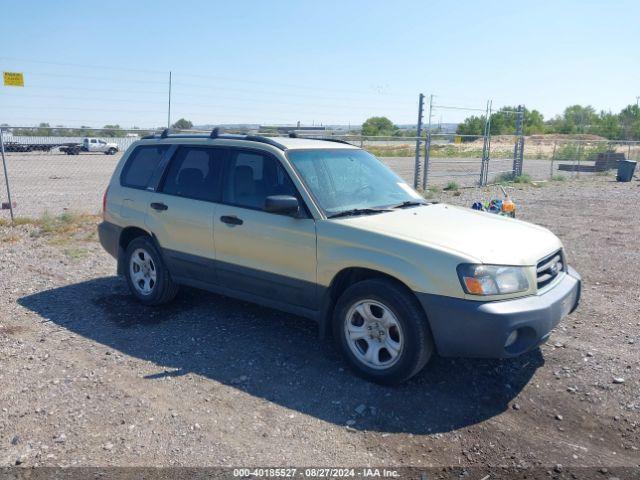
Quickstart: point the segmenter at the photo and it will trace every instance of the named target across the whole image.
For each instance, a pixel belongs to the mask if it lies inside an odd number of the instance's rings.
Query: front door
[[[147,226],[155,234],[170,272],[175,279],[189,283],[193,281],[205,283],[216,283],[215,254],[213,236],[213,221],[220,195],[220,182],[226,150],[213,147],[179,146],[169,163],[165,176],[158,189],[151,197],[147,215]]]
[[[270,213],[264,211],[265,198],[270,195],[290,195],[299,196],[287,173],[276,158],[265,152],[237,149],[232,149],[224,181],[222,204],[218,205],[214,218],[216,261],[219,283],[224,287],[245,292],[271,300],[317,309],[316,274],[316,232],[314,219],[304,211],[298,218]]]

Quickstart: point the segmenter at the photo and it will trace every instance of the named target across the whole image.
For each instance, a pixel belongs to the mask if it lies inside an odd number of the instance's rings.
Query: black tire
[[[133,296],[140,302],[146,305],[159,305],[172,301],[178,293],[179,287],[171,278],[170,274],[165,265],[160,254],[152,241],[149,237],[137,237],[129,243],[126,250],[125,259],[125,276],[130,290]],[[131,271],[131,256],[140,249],[144,250],[150,257],[155,269],[156,278],[149,294],[144,294],[135,286]]]
[[[393,385],[403,382],[416,374],[426,365],[434,351],[434,344],[426,315],[415,297],[401,285],[386,279],[372,279],[359,282],[349,287],[340,297],[334,310],[333,325],[334,338],[341,352],[356,373],[366,379],[380,384]],[[350,341],[345,330],[345,325],[348,321],[347,316],[352,307],[365,300],[371,300],[385,306],[396,318],[402,333],[402,347],[394,363],[385,368],[372,368],[359,359],[349,345]]]
[[[105,152],[107,155],[113,155],[115,154],[117,150],[113,148],[111,148],[109,149]]]

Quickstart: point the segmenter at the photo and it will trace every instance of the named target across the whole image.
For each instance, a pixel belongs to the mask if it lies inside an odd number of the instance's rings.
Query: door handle
[[[168,207],[166,204],[157,202],[154,202],[150,204],[151,208],[152,208],[159,211],[163,211],[168,209]]]
[[[231,225],[241,225],[243,224],[243,220],[235,216],[225,216],[227,215],[219,217],[221,218],[219,219],[224,223]]]

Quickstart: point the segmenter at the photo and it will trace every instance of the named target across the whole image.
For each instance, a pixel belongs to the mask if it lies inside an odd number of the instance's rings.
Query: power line
[[[335,104],[311,105],[307,102],[291,102],[276,100],[271,100],[258,97],[254,99],[242,99],[252,103],[254,105],[246,106],[241,106],[233,103],[219,104],[181,102],[177,100],[181,96],[186,96],[198,98],[210,98],[219,99],[219,97],[204,96],[196,95],[187,95],[183,94],[178,96],[174,94],[172,98],[172,102],[179,107],[229,108],[230,109],[241,109],[254,111],[256,102],[269,104],[290,105],[312,110],[318,109],[332,111],[340,111],[358,109],[371,109],[372,105],[356,104],[349,105],[341,104]],[[25,93],[21,93],[19,97],[9,96],[4,98],[10,99],[21,98],[25,97],[30,98],[39,98],[83,101],[88,100],[95,101],[95,97],[59,95],[45,95]],[[145,100],[126,98],[119,98],[110,97],[102,99],[106,102],[114,102],[144,104],[164,105],[164,99],[152,100]],[[395,107],[377,106],[378,109],[404,111],[408,110],[401,107]],[[54,106],[43,106],[43,108],[57,108]]]
[[[124,67],[117,67],[101,65],[82,64],[80,63],[32,60],[0,56],[0,59],[28,63],[61,66],[70,66],[78,68],[133,72],[162,75],[166,75],[169,69],[165,71],[158,70],[140,69]],[[182,77],[200,78],[225,81],[237,83],[244,83],[262,85],[269,84],[280,87],[302,89],[306,90],[311,89],[326,88],[326,86],[316,86],[304,84],[295,84],[279,82],[273,82],[262,80],[252,80],[213,75],[190,73],[184,73],[178,72],[172,69],[174,75]],[[375,92],[368,93],[361,90],[341,89],[331,88],[332,91],[347,93],[355,95],[366,95],[375,94]],[[152,83],[160,83],[165,84],[164,80]]]

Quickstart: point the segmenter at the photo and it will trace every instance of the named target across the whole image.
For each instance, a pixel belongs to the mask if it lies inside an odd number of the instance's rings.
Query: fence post
[[[9,182],[6,164],[3,135],[4,136],[2,127],[0,127],[0,150],[2,158],[3,168],[6,186],[11,220],[12,224],[14,221],[14,217],[13,206],[12,202]]]
[[[425,154],[424,167],[422,183],[422,187],[423,191],[426,190],[428,183],[428,178],[430,163],[430,157],[431,135],[431,131],[427,132],[427,136],[425,144]]]
[[[425,145],[425,153],[424,168],[422,182],[422,190],[424,191],[427,187],[429,163],[430,159],[431,133],[433,100],[434,96],[431,93],[429,103],[429,111],[427,131],[427,137]]]
[[[557,142],[555,141],[554,140],[553,149],[551,160],[550,177],[548,178],[552,179],[554,174],[554,161],[556,156],[556,152]]]
[[[421,138],[422,128],[423,110],[424,96],[421,92],[419,95],[418,116],[415,153],[414,176],[414,189],[417,189],[419,185],[420,173],[420,154]]]
[[[516,139],[514,150],[514,157],[512,170],[513,177],[522,175],[523,165],[524,141],[523,129],[524,115],[524,109],[523,105],[518,105],[516,120],[516,133],[515,131]]]
[[[482,186],[486,185],[488,178],[488,172],[490,152],[490,139],[491,117],[491,100],[487,101],[484,135],[483,150],[481,164],[480,178],[479,185]]]

